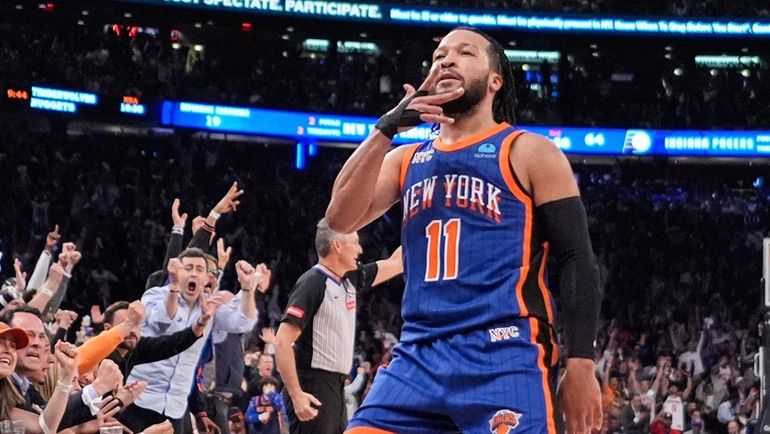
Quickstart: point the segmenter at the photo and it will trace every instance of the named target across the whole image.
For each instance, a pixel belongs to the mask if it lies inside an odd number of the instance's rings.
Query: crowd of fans
[[[163,266],[166,244],[180,225],[181,214],[204,217],[232,181],[244,190],[236,211],[223,215],[216,225],[216,235],[225,245],[203,244],[207,251],[223,253],[230,246],[232,261],[264,262],[272,272],[271,283],[258,307],[259,323],[236,340],[243,343],[244,393],[229,403],[248,416],[248,404],[254,398],[281,414],[274,390],[278,386],[270,345],[288,293],[297,277],[317,260],[311,245],[316,221],[323,215],[333,180],[349,151],[323,148],[304,172],[292,167],[292,153],[286,147],[204,141],[180,134],[166,138],[94,137],[65,138],[54,133],[38,134],[17,119],[4,121],[0,170],[11,175],[2,201],[19,205],[3,207],[1,216],[4,275],[24,281],[23,272],[31,272],[44,246],[56,258],[55,239],[73,243],[82,257],[74,270],[58,316],[51,317],[50,329],[64,328],[73,342],[86,339],[105,322],[100,312],[116,301],[140,299],[149,275]],[[761,240],[767,232],[770,198],[761,178],[752,186],[751,170],[738,177],[728,168],[674,168],[620,163],[614,166],[575,166],[588,215],[593,244],[599,260],[605,294],[602,331],[597,346],[597,375],[603,383],[608,432],[656,432],[670,425],[672,430],[717,433],[752,428],[757,416],[757,378],[751,369],[758,346]],[[387,363],[400,329],[399,300],[403,284],[396,282],[361,295],[356,363],[347,401],[352,412],[365,394],[377,367]],[[399,243],[399,210],[363,230],[364,261],[385,258]],[[233,266],[225,267],[220,288],[239,288]],[[84,324],[74,321],[77,315],[90,317]],[[174,198],[179,198],[178,211],[172,211]],[[703,170],[713,170],[713,176],[703,177]],[[20,259],[15,273],[12,258]],[[71,247],[62,247],[61,258]]]
[[[278,432],[285,429],[283,404],[271,346],[288,294],[297,278],[317,260],[312,244],[315,224],[323,215],[335,177],[350,151],[323,147],[305,171],[293,168],[293,147],[203,140],[183,131],[168,137],[68,136],[54,118],[48,127],[41,117],[30,118],[0,116],[0,173],[7,175],[0,196],[0,264],[5,282],[0,293],[1,321],[28,330],[29,338],[0,332],[0,420],[15,419],[33,433],[42,422],[54,431],[91,432],[118,422],[130,425],[132,403],[157,398],[158,385],[141,379],[142,364],[167,363],[168,355],[204,353],[189,379],[196,386],[188,403],[201,431]],[[758,379],[752,368],[758,337],[762,240],[770,228],[770,196],[758,169],[746,169],[740,175],[721,167],[688,167],[620,162],[611,166],[575,166],[600,267],[604,298],[596,358],[606,418],[604,433],[752,433],[756,431]],[[107,95],[206,100],[296,109],[377,114],[398,100],[398,83],[419,81],[428,55],[383,39],[381,53],[308,53],[295,33],[279,40],[240,35],[237,51],[213,40],[201,49],[183,38],[178,48],[150,33],[125,34],[122,27],[0,19],[0,77],[7,84],[45,83]],[[678,75],[655,62],[656,76],[621,53],[598,49],[564,54],[557,65],[537,64],[541,79],[536,84],[522,65],[517,65],[519,118],[524,123],[657,127],[746,128],[768,126],[766,68],[709,70],[686,63]],[[403,285],[398,280],[359,295],[359,327],[354,368],[345,391],[349,416],[357,409],[379,367],[387,364],[401,327],[399,307]],[[176,262],[168,259],[188,244],[214,256],[205,272],[211,289],[222,288],[212,307],[204,303],[188,327],[175,331],[174,344],[136,332],[140,324],[158,321],[150,287],[178,277],[175,267],[201,258],[195,253]],[[361,232],[365,261],[386,258],[399,243],[400,212],[396,208]],[[683,14],[762,13],[763,2],[646,2],[644,11]],[[623,12],[626,3],[604,1],[522,2],[470,1],[466,6],[578,11]],[[257,296],[256,315],[235,290],[251,285],[257,273],[265,280],[253,284],[265,296]],[[166,433],[172,426],[160,422],[144,429],[145,434]],[[200,338],[208,327],[217,331],[210,344]],[[406,3],[442,5],[441,1]]]

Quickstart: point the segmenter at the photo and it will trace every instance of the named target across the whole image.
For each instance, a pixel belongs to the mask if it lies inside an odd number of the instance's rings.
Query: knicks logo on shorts
[[[488,331],[490,335],[490,341],[494,343],[495,342],[519,338],[519,332],[518,327],[514,326],[510,326],[508,327],[502,327],[498,328],[490,329]]]
[[[519,421],[522,415],[509,410],[498,410],[489,422],[490,426],[490,432],[494,434],[509,434],[519,425]]]

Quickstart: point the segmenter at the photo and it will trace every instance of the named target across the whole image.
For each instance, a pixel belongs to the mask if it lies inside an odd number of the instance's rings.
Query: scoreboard
[[[26,87],[6,85],[0,102],[0,107],[9,110],[27,110],[47,112],[52,115],[85,120],[94,119],[118,123],[141,123],[145,125],[283,138],[296,143],[332,142],[358,144],[373,131],[377,118],[368,116],[356,116],[337,114],[277,110],[254,107],[213,104],[190,101],[145,101],[137,96],[107,97],[92,92],[34,84]],[[521,128],[547,137],[567,154],[619,156],[625,155],[640,156],[736,157],[756,158],[770,156],[770,131],[617,129],[556,126],[518,126]],[[395,136],[394,144],[414,143],[432,138],[437,130],[431,125],[425,124]]]

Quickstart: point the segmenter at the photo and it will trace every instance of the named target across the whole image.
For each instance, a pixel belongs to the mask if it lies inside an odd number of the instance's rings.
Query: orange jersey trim
[[[420,145],[419,143],[411,145],[404,145],[409,147],[404,153],[401,164],[400,178],[399,187],[399,197],[403,191],[404,185],[410,163],[416,151]]]
[[[549,324],[553,324],[554,319],[552,309],[551,299],[549,290],[545,281],[545,277],[546,265],[548,257],[549,251],[549,245],[547,242],[543,244],[544,251],[543,256],[538,274],[538,285],[542,295],[546,308],[547,316]]]
[[[542,384],[545,401],[546,411],[546,421],[548,432],[550,434],[556,434],[555,418],[552,395],[549,380],[549,373],[548,369],[545,365],[545,348],[539,343],[537,339],[539,332],[539,323],[537,319],[533,318],[529,318],[531,333],[531,342],[537,346],[538,350],[537,364],[542,376]]]
[[[520,276],[515,290],[518,303],[521,309],[520,316],[527,316],[529,312],[523,297],[522,289],[530,270],[531,253],[530,248],[532,236],[532,222],[533,218],[532,201],[530,197],[519,188],[514,179],[509,158],[511,148],[515,140],[523,134],[523,131],[516,131],[505,138],[502,144],[499,157],[499,165],[501,173],[508,187],[517,199],[525,205],[525,221],[524,225],[522,249],[522,264]]]
[[[517,181],[510,162],[510,154],[513,144],[525,131],[519,130],[506,137],[503,141],[499,156],[499,166],[503,177],[508,187],[517,199],[526,204],[531,205],[531,197],[527,192],[522,189]]]
[[[511,126],[506,123],[502,123],[488,130],[477,134],[457,142],[450,144],[445,144],[440,137],[436,138],[433,143],[434,147],[440,151],[449,152],[459,150],[475,144],[484,139],[500,132]]]
[[[372,427],[355,427],[345,431],[345,434],[396,434],[396,433],[389,431],[376,428]]]

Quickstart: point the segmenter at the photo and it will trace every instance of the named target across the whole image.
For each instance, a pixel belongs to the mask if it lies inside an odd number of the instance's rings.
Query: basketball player
[[[433,54],[433,65],[427,78],[417,90],[406,84],[406,95],[398,106],[380,118],[370,136],[357,148],[338,175],[326,216],[334,230],[351,234],[380,216],[401,198],[403,207],[402,239],[406,287],[402,305],[404,326],[390,366],[380,370],[364,403],[348,426],[348,433],[555,433],[562,418],[555,413],[552,375],[558,358],[554,341],[554,305],[546,281],[545,264],[550,253],[556,258],[560,278],[561,318],[567,354],[566,368],[558,392],[568,432],[582,434],[601,427],[602,418],[600,391],[594,375],[593,349],[599,306],[598,274],[587,230],[586,216],[570,166],[562,152],[546,138],[513,128],[514,92],[512,73],[502,47],[488,35],[471,28],[457,28],[444,37]],[[441,125],[437,139],[391,149],[393,135],[424,122]]]

